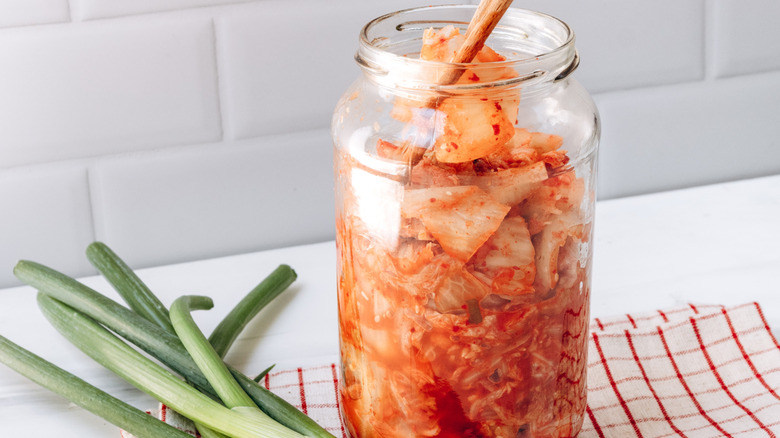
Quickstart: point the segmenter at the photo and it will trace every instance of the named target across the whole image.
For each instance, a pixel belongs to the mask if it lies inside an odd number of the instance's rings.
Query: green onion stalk
[[[62,369],[5,338],[0,335],[0,362],[41,386],[69,400],[75,404],[97,415],[140,438],[192,438],[192,436],[173,427],[91,385],[78,377]]]
[[[254,316],[281,293],[288,288],[298,276],[290,266],[282,264],[278,267],[251,291],[224,317],[211,334],[208,339],[219,356],[223,358],[239,334]]]
[[[102,365],[135,386],[188,418],[213,430],[235,438],[299,438],[304,436],[272,420],[266,416],[259,416],[229,409],[198,391],[129,346],[92,319],[73,309],[43,294],[38,294],[38,303],[44,314],[54,327],[74,345]]]
[[[20,261],[15,267],[14,272],[17,278],[39,290],[44,294],[52,297],[83,313],[134,344],[179,374],[207,395],[217,398],[217,393],[200,370],[177,337],[163,328],[75,280],[48,267],[29,261]],[[231,373],[243,389],[261,410],[280,423],[304,435],[316,438],[334,438],[331,434],[307,416],[278,396],[269,391],[250,378],[232,368],[228,367]]]
[[[243,390],[233,377],[225,364],[206,338],[198,328],[191,315],[191,310],[210,310],[214,305],[210,298],[202,296],[184,296],[175,300],[171,309],[171,321],[180,339],[191,356],[226,406],[230,408],[241,407],[255,407],[254,402]]]
[[[168,313],[164,305],[151,291],[146,285],[123,260],[116,255],[108,246],[101,242],[94,242],[87,247],[86,254],[89,261],[95,266],[114,288],[133,311],[170,332],[174,332]]]
[[[102,242],[94,242],[87,247],[86,254],[88,259],[109,282],[133,311],[137,314],[156,324],[165,330],[174,333],[168,310],[160,300],[123,260],[112,250]],[[223,434],[213,431],[202,424],[194,423],[196,428],[202,437],[209,438],[225,438]]]
[[[86,254],[88,259],[109,282],[133,311],[171,333],[175,333],[168,310],[162,302],[129,266],[112,250],[102,242],[94,242],[87,247]],[[220,323],[208,340],[220,358],[224,357],[240,333],[252,318],[281,293],[297,278],[296,272],[286,265],[280,265],[237,304]],[[222,435],[196,423],[195,425],[201,435],[207,438],[220,438]],[[253,379],[258,381],[272,369],[273,365]]]

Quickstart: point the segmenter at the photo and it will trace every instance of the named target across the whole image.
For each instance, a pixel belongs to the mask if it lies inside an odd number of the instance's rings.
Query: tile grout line
[[[703,45],[702,49],[703,53],[703,66],[704,72],[703,81],[707,82],[712,81],[718,78],[716,72],[716,37],[717,31],[715,23],[715,18],[716,0],[705,0],[703,6]]]
[[[224,3],[209,4],[197,6],[190,6],[165,8],[161,9],[141,10],[140,11],[101,15],[77,20],[75,21],[93,21],[121,19],[131,17],[139,17],[148,15],[188,13],[190,11],[206,10],[211,9],[217,11],[228,9],[241,5],[255,3],[257,0],[234,0]],[[67,0],[71,3],[78,0]],[[71,10],[74,9],[71,4]]]
[[[85,165],[85,170],[87,182],[87,197],[89,204],[91,220],[92,238],[93,242],[99,240],[99,229],[100,227],[98,217],[99,216],[97,206],[100,202],[97,202],[97,189],[95,185],[94,171],[93,168],[96,163],[92,162]]]
[[[228,138],[233,139],[228,134],[233,130],[229,120],[226,101],[227,101],[227,86],[224,78],[221,72],[220,64],[224,64],[224,50],[220,50],[219,43],[221,39],[219,36],[219,27],[217,24],[217,17],[212,16],[211,20],[213,40],[214,58],[214,67],[216,83],[216,91],[220,118],[221,138],[221,142],[225,142]]]
[[[67,0],[68,4],[68,8],[69,18],[70,22],[73,23],[81,21],[75,18],[76,14],[77,8],[74,4],[75,0]]]

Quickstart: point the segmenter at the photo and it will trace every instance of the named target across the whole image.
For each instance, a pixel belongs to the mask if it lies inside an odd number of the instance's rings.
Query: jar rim
[[[421,36],[424,29],[452,24],[465,30],[471,17],[476,9],[476,5],[434,5],[400,10],[386,14],[369,21],[360,32],[358,53],[354,57],[365,73],[379,77],[391,75],[391,70],[400,71],[396,76],[396,86],[400,85],[398,77],[408,76],[402,80],[407,85],[414,83],[416,88],[428,81],[410,79],[410,74],[424,69],[513,68],[518,72],[517,77],[510,80],[503,80],[501,84],[480,84],[479,87],[512,84],[537,80],[559,80],[569,75],[579,65],[579,57],[574,46],[575,34],[565,22],[549,14],[520,8],[509,8],[487,42],[500,44],[509,42],[512,47],[537,48],[537,52],[522,53],[515,51],[511,56],[499,48],[499,52],[506,56],[507,60],[484,63],[456,63],[422,60],[410,51],[422,47]],[[381,35],[382,31],[393,32],[396,37],[407,33],[411,36],[397,41],[386,35]],[[427,84],[438,88],[463,88],[463,85],[449,85]]]

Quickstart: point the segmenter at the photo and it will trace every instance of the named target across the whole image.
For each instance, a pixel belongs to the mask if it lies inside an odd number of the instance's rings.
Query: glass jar
[[[581,427],[586,404],[586,361],[597,143],[600,134],[597,110],[588,93],[570,75],[579,63],[572,31],[564,22],[545,14],[510,8],[472,64],[447,63],[461,42],[475,6],[436,6],[395,12],[373,20],[362,30],[356,59],[363,73],[337,104],[332,126],[335,154],[339,318],[341,354],[340,408],[351,437],[574,437]],[[455,84],[441,84],[442,77],[456,71]]]

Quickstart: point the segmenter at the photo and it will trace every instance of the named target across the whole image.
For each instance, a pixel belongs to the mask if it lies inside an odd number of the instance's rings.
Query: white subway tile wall
[[[22,26],[70,21],[70,17],[69,4],[68,0],[2,0],[0,3],[0,28],[15,26]]]
[[[159,265],[283,246],[323,241],[333,234],[335,224],[333,198],[332,146],[327,142],[328,129],[214,144],[138,156],[102,160],[90,167],[90,181],[93,185],[92,202],[96,212],[95,218],[96,238],[107,243],[133,266]]]
[[[12,284],[12,268],[19,259],[31,259],[72,275],[84,275],[92,271],[84,255],[84,249],[94,238],[93,223],[86,166],[75,164],[65,166],[41,166],[36,168],[16,169],[0,174],[0,285]],[[65,254],[61,251],[67,248],[69,253]]]
[[[766,123],[773,118],[775,128],[780,120],[780,71],[747,77],[736,77],[715,82],[701,82],[610,93],[596,96],[597,105],[606,118],[602,131],[603,151],[600,158],[599,194],[602,199],[752,177],[780,172],[780,142],[769,133],[773,128]]]
[[[333,238],[332,149],[328,128],[334,101],[359,72],[352,59],[361,25],[377,15],[423,3],[407,0],[369,2],[358,0],[115,0],[7,0],[0,3],[0,174],[0,287],[18,284],[11,272],[16,259],[36,259],[75,276],[94,272],[83,257],[85,245],[96,238],[104,241],[137,268]],[[775,0],[708,0],[633,2],[622,0],[517,0],[514,5],[556,14],[574,27],[583,63],[575,76],[595,95],[603,119],[599,196],[603,199],[780,172],[780,144],[774,132],[780,108],[780,8]]]
[[[601,0],[525,0],[514,5],[549,13],[567,22],[575,32],[576,45],[581,57],[581,64],[575,76],[592,93],[700,80],[704,74],[704,0],[687,0],[683,2],[675,0],[629,1]]]
[[[335,103],[347,87],[357,78],[359,70],[352,60],[357,47],[357,40],[360,24],[389,11],[375,2],[352,0],[335,2],[318,0],[299,0],[293,8],[288,0],[268,0],[227,13],[216,21],[219,54],[221,59],[220,74],[222,78],[226,132],[227,138],[244,138],[323,127],[329,125]],[[392,1],[393,10],[419,6],[419,0]],[[268,43],[278,39],[280,35],[285,35],[283,44]]]
[[[116,17],[147,13],[180,10],[191,8],[240,3],[252,0],[113,0],[109,1],[101,0],[70,0],[72,7],[74,21],[91,20],[103,18]]]
[[[780,3],[776,0],[720,0],[714,3],[713,24],[715,32],[715,55],[716,76],[728,76],[780,69]]]
[[[213,23],[209,17],[179,17],[169,14],[162,16],[136,17],[126,20],[6,29],[0,35],[0,101],[0,168],[90,156],[100,156],[172,145],[220,140],[221,131],[214,49]]]

